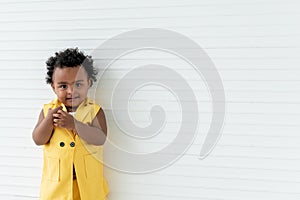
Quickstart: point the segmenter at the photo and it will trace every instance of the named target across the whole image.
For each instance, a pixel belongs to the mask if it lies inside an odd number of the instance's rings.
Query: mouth
[[[73,101],[79,99],[78,95],[77,97],[66,98],[66,101]]]

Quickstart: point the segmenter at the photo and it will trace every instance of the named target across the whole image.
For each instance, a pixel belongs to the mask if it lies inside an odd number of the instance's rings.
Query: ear
[[[51,83],[52,90],[55,92],[55,88],[53,83]]]
[[[92,83],[92,82],[91,78],[88,79],[88,83],[89,89],[91,87]]]

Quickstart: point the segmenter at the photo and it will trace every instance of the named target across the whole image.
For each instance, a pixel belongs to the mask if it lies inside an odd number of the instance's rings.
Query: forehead
[[[80,80],[87,80],[88,78],[87,72],[85,71],[84,67],[83,67],[77,66],[79,67],[67,67],[61,68],[57,67],[54,69],[53,78],[53,82],[66,82],[71,83]]]

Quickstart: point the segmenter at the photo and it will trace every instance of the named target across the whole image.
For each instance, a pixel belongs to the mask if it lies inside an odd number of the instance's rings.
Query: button
[[[65,146],[65,143],[64,142],[60,142],[60,146],[63,147]]]
[[[75,145],[74,141],[73,143],[72,141],[70,144],[71,147],[74,147]]]

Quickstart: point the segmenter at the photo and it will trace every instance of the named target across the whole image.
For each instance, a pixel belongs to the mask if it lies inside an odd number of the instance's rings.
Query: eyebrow
[[[58,82],[58,84],[68,84],[68,82]],[[84,82],[84,80],[77,80],[74,82]]]
[[[67,84],[67,82],[58,82],[58,84]]]

